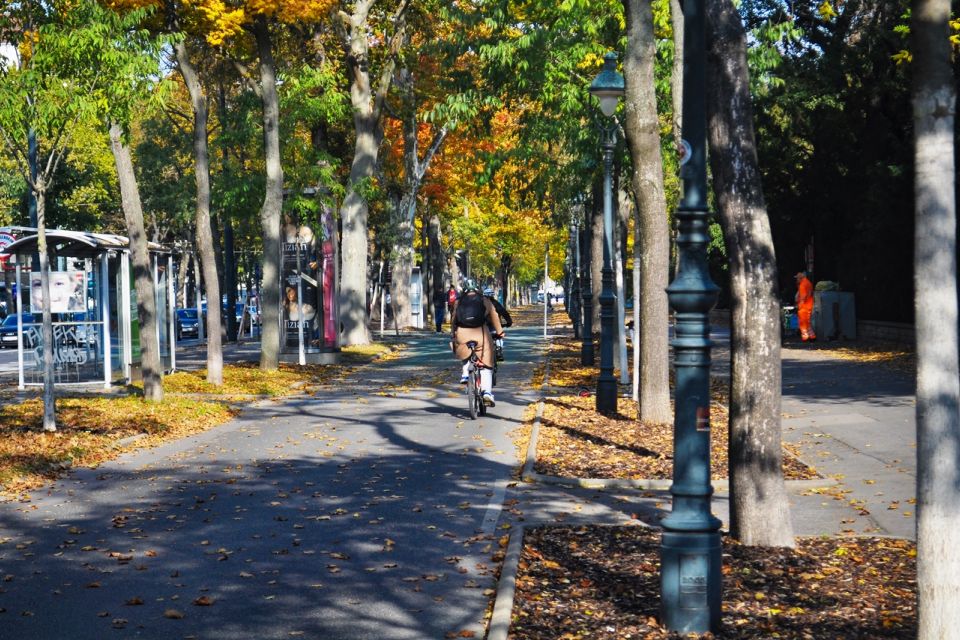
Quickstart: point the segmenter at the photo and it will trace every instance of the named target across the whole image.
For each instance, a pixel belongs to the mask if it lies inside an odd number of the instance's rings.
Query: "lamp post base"
[[[716,632],[720,625],[721,599],[721,540],[719,532],[680,532],[664,531],[662,535],[661,552],[661,625],[680,634]]]

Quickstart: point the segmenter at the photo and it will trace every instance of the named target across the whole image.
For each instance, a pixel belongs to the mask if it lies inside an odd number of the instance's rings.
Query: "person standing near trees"
[[[812,341],[816,340],[816,336],[811,325],[811,321],[814,304],[813,286],[805,271],[801,271],[796,274],[797,287],[796,302],[798,318],[798,322],[802,341]]]
[[[443,324],[445,319],[446,295],[441,288],[434,291],[432,299],[434,310],[434,315],[435,329],[436,333],[441,333]]]

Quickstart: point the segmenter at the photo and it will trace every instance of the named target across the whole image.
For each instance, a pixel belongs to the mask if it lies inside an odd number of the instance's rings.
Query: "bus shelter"
[[[115,383],[126,384],[139,377],[141,360],[140,331],[128,237],[111,234],[49,229],[46,233],[50,269],[51,309],[53,324],[55,384],[103,385],[106,389]],[[43,384],[42,301],[38,263],[35,259],[38,238],[35,234],[22,236],[4,249],[15,269],[19,388]],[[156,297],[157,329],[162,366],[166,372],[175,369],[175,325],[172,253],[161,244],[148,243]]]

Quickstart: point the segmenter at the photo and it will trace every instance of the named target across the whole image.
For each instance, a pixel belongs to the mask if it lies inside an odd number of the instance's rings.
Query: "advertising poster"
[[[49,275],[50,279],[50,312],[55,313],[68,313],[85,311],[86,285],[85,271],[51,271]],[[39,272],[32,272],[30,277],[31,289],[31,309],[33,313],[43,312],[41,277]]]
[[[318,312],[321,286],[318,280],[320,266],[316,238],[310,226],[294,224],[287,216],[283,229],[282,264],[282,291],[281,312],[283,332],[282,345],[285,351],[298,350],[301,334],[306,350],[319,347],[319,331]]]

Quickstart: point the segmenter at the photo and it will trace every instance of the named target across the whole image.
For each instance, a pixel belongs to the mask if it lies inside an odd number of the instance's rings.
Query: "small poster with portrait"
[[[55,313],[66,313],[81,312],[86,310],[85,300],[86,296],[85,286],[86,280],[85,271],[53,271],[49,272],[50,284],[50,312]],[[32,271],[30,279],[31,287],[30,292],[31,310],[34,314],[42,312],[44,307],[42,296],[41,273]]]

